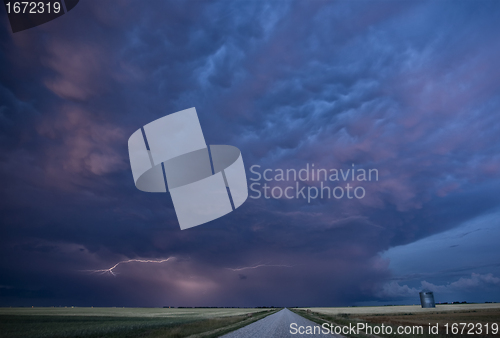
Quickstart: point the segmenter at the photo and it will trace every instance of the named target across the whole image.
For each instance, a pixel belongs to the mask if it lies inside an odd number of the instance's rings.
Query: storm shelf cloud
[[[500,301],[500,250],[490,242],[497,235],[500,200],[500,42],[498,38],[500,5],[497,1],[401,1],[372,1],[186,2],[168,1],[128,2],[81,1],[70,13],[34,28],[12,34],[6,15],[2,17],[0,73],[0,305],[215,306],[324,306],[416,302],[421,288],[434,289],[436,300]],[[134,187],[126,140],[139,128],[168,114],[196,106],[204,137],[212,144],[229,144],[241,150],[249,186],[255,176],[249,168],[272,169],[273,184],[281,186],[276,169],[300,170],[314,163],[316,169],[338,169],[339,183],[343,183],[341,170],[365,169],[366,180],[348,180],[351,185],[364,187],[365,197],[350,199],[249,199],[232,213],[203,225],[180,231],[170,194],[145,194]],[[297,181],[307,187],[319,186],[320,180]],[[89,274],[84,271],[110,271],[117,273]],[[149,264],[171,258],[166,264]]]

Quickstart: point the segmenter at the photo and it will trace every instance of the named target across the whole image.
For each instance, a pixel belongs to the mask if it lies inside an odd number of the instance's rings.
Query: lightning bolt
[[[132,259],[121,261],[117,263],[111,267],[106,269],[88,270],[84,270],[93,274],[106,274],[108,273],[116,277],[116,273],[114,271],[119,265],[124,264],[136,262],[143,263],[162,263],[167,262],[170,260],[175,259],[175,257],[170,257],[166,259],[151,260],[149,259]]]
[[[240,271],[250,269],[256,269],[262,267],[283,267],[290,268],[295,267],[291,265],[287,265],[269,264],[258,264],[258,265],[246,267],[236,268],[225,268],[232,271]]]

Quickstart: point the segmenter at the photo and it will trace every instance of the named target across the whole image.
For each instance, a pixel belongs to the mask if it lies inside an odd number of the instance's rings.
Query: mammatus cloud
[[[99,73],[102,73],[108,64],[107,56],[96,45],[74,42],[53,40],[47,46],[47,56],[42,59],[45,65],[54,71],[54,75],[46,77],[44,81],[45,86],[51,91],[62,98],[72,100],[85,101],[93,96],[102,95],[105,90],[104,84],[99,81]]]
[[[6,30],[0,31],[2,44],[0,79],[0,219],[1,285],[17,287],[2,290],[2,305],[78,303],[88,304],[91,295],[106,305],[162,306],[170,304],[215,305],[349,305],[376,298],[378,286],[390,281],[389,265],[377,258],[379,253],[449,229],[499,206],[500,166],[499,67],[499,3],[486,1],[481,7],[465,2],[316,2],[312,5],[304,2],[157,2],[112,4],[88,1],[80,4],[68,15],[13,36]],[[133,185],[128,164],[127,139],[137,128],[173,112],[195,106],[204,108],[198,114],[205,138],[215,144],[232,144],[240,149],[248,169],[254,163],[266,168],[303,168],[307,162],[322,168],[369,167],[379,170],[379,181],[366,186],[368,196],[357,202],[318,200],[306,205],[299,201],[265,200],[246,201],[237,211],[187,233],[179,231],[171,197],[141,193]],[[169,256],[193,258],[189,264],[130,263],[117,265],[121,278],[73,275],[74,271],[112,265],[123,257],[138,257],[145,260]],[[411,294],[415,284],[388,286],[387,293]],[[48,243],[72,242],[79,249],[69,254]],[[493,261],[499,250],[474,250],[474,255]],[[289,265],[294,267],[257,268],[248,262]],[[457,277],[443,276],[436,286],[452,285]],[[448,238],[442,243],[445,249],[457,243]],[[229,269],[244,269],[245,279]],[[486,282],[479,277],[478,296]],[[486,267],[480,271],[482,277],[493,271]],[[94,259],[81,258],[89,252]]]
[[[46,119],[36,128],[39,135],[50,140],[61,141],[46,149],[45,170],[54,174],[54,180],[58,175],[62,182],[64,178],[59,175],[81,175],[90,174],[101,176],[122,170],[127,167],[125,159],[116,151],[116,146],[126,139],[122,129],[109,123],[104,123],[87,111],[78,107],[68,105],[62,107],[60,112],[53,119]]]

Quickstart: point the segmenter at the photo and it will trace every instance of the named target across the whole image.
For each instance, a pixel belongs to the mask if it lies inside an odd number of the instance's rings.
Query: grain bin
[[[420,295],[421,307],[424,308],[435,308],[435,302],[433,292],[425,290],[424,290],[419,293]]]

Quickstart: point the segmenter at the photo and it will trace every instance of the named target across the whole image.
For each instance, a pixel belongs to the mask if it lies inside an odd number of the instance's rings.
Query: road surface
[[[287,309],[284,309],[276,313],[228,334],[223,336],[226,338],[261,338],[265,337],[274,338],[297,337],[343,337],[339,335],[315,334],[291,334],[290,324],[297,323],[297,329],[300,325],[304,327],[311,326],[319,326],[319,325],[296,314]]]

